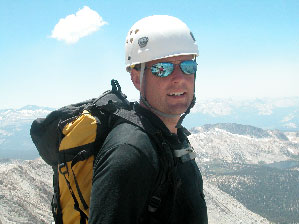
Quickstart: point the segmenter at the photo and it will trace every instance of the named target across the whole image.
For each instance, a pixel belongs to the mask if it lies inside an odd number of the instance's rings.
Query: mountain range
[[[222,124],[206,125],[200,127],[194,128],[190,130],[192,134],[189,138],[191,143],[199,155],[199,160],[202,162],[219,160],[231,163],[254,164],[266,164],[277,163],[282,161],[295,160],[299,159],[299,147],[298,143],[299,137],[299,132],[283,132],[276,130],[267,130],[247,125],[220,123]]]
[[[48,224],[54,221],[53,220],[51,211],[52,187],[52,170],[40,157],[39,159],[20,161],[13,160],[2,162],[0,160],[0,224],[16,224]],[[267,219],[249,210],[243,205],[231,196],[223,191],[213,184],[206,182],[204,192],[208,208],[209,224],[249,223],[256,224],[254,223],[266,224],[270,223]]]
[[[299,132],[284,132],[276,130],[266,130],[252,126],[236,124],[222,124],[206,125],[191,129],[191,134],[189,139],[198,156],[196,160],[205,178],[206,189],[215,186],[220,190],[231,196],[252,212],[258,214],[273,223],[299,223],[299,190],[298,186],[299,182]]]
[[[292,98],[281,100],[256,100],[249,103],[217,100],[209,101],[202,105],[197,104],[188,118],[193,117],[193,121],[185,119],[185,126],[190,122],[188,126],[191,133],[189,139],[197,155],[196,161],[203,175],[204,181],[204,191],[208,207],[209,223],[221,224],[238,223],[299,223],[299,187],[299,145],[298,98]],[[29,135],[29,131],[32,121],[38,117],[44,117],[55,109],[53,108],[33,106],[27,106],[19,109],[12,109],[0,110],[0,223],[50,223],[52,219],[50,205],[52,190],[52,169],[40,159]],[[259,120],[259,125],[254,125]]]
[[[33,159],[39,156],[37,151],[30,137],[29,132],[31,125],[32,121],[38,117],[44,117],[55,109],[50,108],[34,106],[28,106],[18,109],[12,109],[0,110],[0,158],[23,159]]]
[[[205,124],[228,123],[233,123],[244,124],[266,129],[276,129],[286,131],[299,131],[299,97],[287,97],[283,98],[272,98],[240,100],[232,99],[199,99],[197,103],[191,111],[191,114],[187,116],[184,121],[184,125],[189,128],[201,126]]]
[[[298,184],[299,176],[299,132],[284,132],[269,130],[265,130],[251,126],[236,124],[213,124],[191,129],[190,141],[197,155],[196,161],[203,175],[204,181],[204,192],[208,208],[209,222],[213,224],[248,223],[299,223],[299,199],[295,196],[299,194]],[[0,212],[2,223],[50,223],[52,219],[50,205],[52,190],[52,172],[51,168],[39,158],[34,160],[0,160]]]
[[[224,99],[219,99],[199,100],[191,112],[185,119],[183,124],[189,129],[207,124],[228,123],[234,123],[252,126],[264,129],[268,129],[292,132],[299,131],[299,97],[287,97],[289,98],[269,99],[242,100]],[[38,154],[33,144],[29,135],[30,126],[33,120],[39,117],[44,117],[56,108],[42,107],[30,105],[17,109],[0,109],[0,158],[29,159],[37,158]]]
[[[52,191],[52,171],[51,167],[47,165],[40,159],[32,160],[18,161],[16,160],[0,161],[0,224],[32,224],[51,223],[52,219],[51,207]]]

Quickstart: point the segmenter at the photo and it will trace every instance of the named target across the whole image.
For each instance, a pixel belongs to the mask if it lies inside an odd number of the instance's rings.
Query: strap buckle
[[[59,172],[63,175],[64,175],[68,173],[67,167],[65,163],[61,163],[60,165],[59,163]],[[66,170],[61,170],[64,168]]]
[[[155,196],[153,196],[150,201],[148,207],[148,211],[151,212],[156,212],[158,208],[159,208],[161,203],[161,199],[159,197]]]

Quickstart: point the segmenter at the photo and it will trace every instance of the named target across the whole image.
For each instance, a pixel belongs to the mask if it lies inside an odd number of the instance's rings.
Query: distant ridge
[[[250,136],[258,138],[261,138],[270,137],[270,134],[266,131],[261,128],[259,128],[249,125],[245,125],[233,123],[219,123],[217,124],[207,124],[203,126],[203,129],[207,131],[213,129],[217,128],[225,130],[233,134],[247,135]]]
[[[234,123],[253,126],[265,129],[277,129],[281,131],[299,131],[299,97],[285,97],[283,98],[272,98],[240,100],[230,99],[199,99],[189,115],[184,120],[183,124],[188,128],[202,126],[206,124],[229,123]]]
[[[199,155],[199,161],[208,161],[219,160],[228,162],[245,163],[251,164],[281,162],[279,161],[293,160],[297,160],[299,155],[299,143],[298,132],[283,132],[276,130],[265,130],[251,126],[245,125],[226,123],[222,124],[206,125],[199,127],[190,129],[192,135],[189,136],[189,140]]]
[[[47,107],[40,106],[34,105],[27,105],[23,107],[22,107],[19,109],[17,109],[18,111],[23,110],[38,110],[42,109],[43,110],[47,110],[51,111],[55,110],[55,108]]]

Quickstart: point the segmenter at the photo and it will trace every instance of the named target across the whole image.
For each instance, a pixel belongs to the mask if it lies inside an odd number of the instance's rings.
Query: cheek
[[[164,94],[166,94],[167,90],[168,87],[169,89],[169,82],[165,79],[167,78],[161,78],[157,77],[156,80],[155,79],[153,86],[154,84],[154,88],[158,96],[159,93],[160,96]]]
[[[190,77],[189,77],[187,81],[188,88],[194,90],[195,84],[194,76]]]
[[[161,95],[163,91],[163,84],[160,82],[155,80],[151,80],[151,83],[150,81],[148,86],[147,84],[148,91],[146,91],[151,93],[149,94],[153,95],[151,96],[157,98],[161,97]]]

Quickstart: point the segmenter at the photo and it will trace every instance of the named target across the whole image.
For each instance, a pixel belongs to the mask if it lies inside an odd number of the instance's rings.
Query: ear
[[[136,89],[140,91],[140,71],[135,70],[137,69],[132,69],[131,72],[131,79]]]

